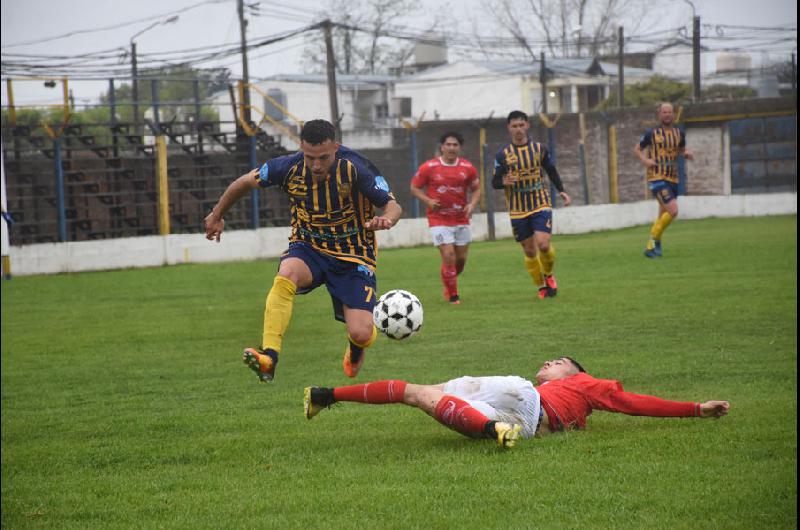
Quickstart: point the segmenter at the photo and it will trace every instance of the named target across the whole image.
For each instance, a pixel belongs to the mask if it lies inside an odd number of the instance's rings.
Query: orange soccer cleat
[[[545,275],[544,277],[546,286],[548,290],[547,296],[551,297],[555,297],[557,294],[557,283],[553,275]]]
[[[278,359],[278,353],[270,349],[264,350],[260,350],[253,348],[246,348],[243,353],[243,362],[252,370],[256,373],[261,382],[271,382],[274,378],[274,374]]]
[[[365,353],[362,349],[360,355],[354,355],[350,345],[348,345],[343,358],[343,370],[346,376],[350,378],[356,377],[364,361]],[[353,361],[353,357],[357,357],[355,362]]]

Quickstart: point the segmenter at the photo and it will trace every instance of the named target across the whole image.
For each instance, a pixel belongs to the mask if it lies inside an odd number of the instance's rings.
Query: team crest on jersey
[[[506,154],[506,155],[505,159],[508,166],[516,165],[518,162],[518,158],[513,152]]]
[[[349,195],[351,191],[351,183],[349,182],[340,182],[337,187],[338,189],[338,193],[340,197],[344,197]]]

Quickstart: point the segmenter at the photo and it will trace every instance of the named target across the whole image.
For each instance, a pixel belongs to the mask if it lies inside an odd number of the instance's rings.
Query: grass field
[[[240,362],[241,349],[259,341],[264,298],[277,266],[274,261],[18,278],[2,283],[2,528],[378,528],[382,529],[587,528],[795,528],[797,520],[796,216],[750,219],[678,221],[667,231],[664,259],[651,261],[641,255],[646,228],[554,238],[560,290],[556,300],[537,301],[516,242],[474,243],[460,289],[464,303],[456,308],[441,300],[437,252],[430,247],[382,251],[378,291],[404,287],[421,297],[427,319],[420,334],[402,343],[378,338],[357,381],[394,378],[432,384],[463,375],[533,375],[542,361],[564,353],[575,357],[596,377],[621,379],[627,390],[678,400],[728,399],[732,413],[721,420],[639,418],[596,412],[585,430],[525,441],[505,452],[489,441],[472,441],[442,427],[419,411],[399,405],[340,404],[307,422],[302,415],[302,388],[350,384],[341,371],[345,329],[331,318],[331,303],[324,289],[297,299],[275,384],[264,385]]]

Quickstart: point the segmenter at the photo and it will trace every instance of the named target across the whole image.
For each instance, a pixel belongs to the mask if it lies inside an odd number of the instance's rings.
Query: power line
[[[205,5],[223,3],[233,1],[231,0],[205,0],[205,1],[174,11],[131,21],[104,27],[72,31],[68,33],[52,37],[36,40],[18,43],[3,45],[2,49],[45,43],[81,34],[88,34],[117,29],[144,22],[156,20],[173,15],[179,15],[189,10]]]

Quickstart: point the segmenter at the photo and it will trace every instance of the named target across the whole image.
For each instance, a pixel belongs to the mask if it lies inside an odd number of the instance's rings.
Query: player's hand
[[[368,221],[365,225],[365,229],[375,231],[380,230],[387,230],[391,228],[395,224],[392,220],[386,217],[377,216]]]
[[[216,214],[212,211],[209,215],[205,217],[204,221],[206,236],[207,240],[220,242],[222,232],[223,232],[225,223],[224,219]]]
[[[503,177],[502,182],[504,186],[510,186],[518,182],[518,179],[516,175],[512,175],[508,174],[504,176]]]
[[[464,212],[467,218],[471,218],[472,214],[474,210],[474,205],[470,204],[467,204],[464,210]]]
[[[561,191],[563,192],[559,192],[559,195],[562,199],[564,206],[569,206],[571,203],[571,199],[569,195],[565,192]]]
[[[685,159],[690,160],[694,160],[694,155],[692,151],[688,150],[684,150],[683,155]]]
[[[647,158],[649,159],[644,159],[643,164],[644,162],[645,167],[650,168],[654,168],[658,165],[657,164],[654,160]]]
[[[441,204],[438,200],[434,199],[428,199],[427,201],[427,205],[430,209],[435,211],[440,209],[441,208]]]
[[[729,402],[725,401],[708,401],[701,404],[700,407],[701,417],[706,418],[719,418],[727,414],[730,407]]]

